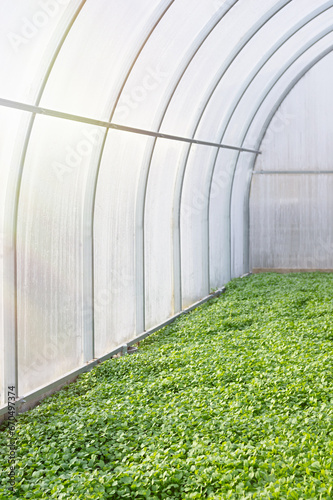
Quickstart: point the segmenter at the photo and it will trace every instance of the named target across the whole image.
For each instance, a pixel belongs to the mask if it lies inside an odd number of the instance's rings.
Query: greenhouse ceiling
[[[1,405],[4,411],[6,386],[15,384],[18,400],[47,390],[147,331],[158,326],[236,277],[249,272],[249,195],[252,173],[264,136],[278,108],[302,77],[333,50],[333,0],[124,0],[17,0],[10,2],[0,1],[2,78],[0,82],[1,172],[0,211]]]

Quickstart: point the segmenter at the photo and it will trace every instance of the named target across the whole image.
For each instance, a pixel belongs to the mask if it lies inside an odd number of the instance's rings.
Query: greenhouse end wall
[[[333,220],[333,143],[331,139],[333,135],[333,98],[331,90],[333,83],[333,54],[325,58],[303,77],[286,99],[273,119],[261,146],[262,152],[256,163],[252,184],[250,207],[251,217],[251,266],[254,272],[266,270],[332,270],[333,228],[331,221]]]

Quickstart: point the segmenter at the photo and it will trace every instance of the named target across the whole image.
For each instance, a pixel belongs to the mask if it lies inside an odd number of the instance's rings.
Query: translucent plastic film
[[[95,0],[86,2],[68,35],[58,56],[51,73],[42,100],[43,106],[74,114],[86,116],[98,119],[109,120],[113,108],[117,102],[122,88],[140,49],[151,30],[167,6],[169,2],[165,1],[155,2],[150,0],[119,2],[103,0]],[[120,103],[124,115],[129,108],[124,99],[124,103]]]
[[[326,111],[332,108],[333,100],[331,91],[333,80],[331,71],[333,55],[329,54],[314,66],[291,91],[277,111],[267,130],[261,146],[262,154],[256,162],[252,185],[250,202],[251,216],[251,250],[252,268],[257,269],[270,269],[274,268],[291,269],[332,269],[331,259],[333,242],[333,236],[331,228],[332,208],[331,195],[333,172],[331,135],[333,131],[332,115]]]
[[[180,297],[181,293],[180,272],[180,233],[178,204],[179,198],[177,191],[177,182],[181,168],[181,157],[185,146],[181,143],[173,143],[163,140],[158,140],[155,147],[150,167],[145,200],[145,238],[144,242],[145,252],[145,279],[146,295],[145,310],[146,328],[152,327],[181,310]]]
[[[0,350],[0,390],[2,403],[6,402],[6,390],[9,385],[15,385],[16,360],[15,355],[15,325],[16,321],[15,300],[15,238],[16,234],[15,227],[15,218],[17,183],[20,176],[20,167],[25,138],[31,114],[6,108],[0,108],[0,159],[1,171],[0,194]]]
[[[276,175],[258,175],[254,177],[252,188],[251,203],[251,246],[252,268],[257,270],[274,269],[309,269],[318,270],[332,269],[332,258],[333,234],[331,221],[333,216],[333,206],[331,194],[333,187],[333,174],[320,175],[312,174],[290,175],[286,174]]]
[[[135,336],[138,322],[142,331],[143,300],[144,290],[143,276],[144,264],[143,241],[143,219],[137,210],[137,198],[142,196],[145,184],[140,184],[141,166],[144,160],[146,147],[151,144],[152,139],[136,135],[113,131],[109,134],[104,151],[97,188],[94,221],[94,281],[95,339],[95,356],[101,356]]]
[[[4,1],[0,1],[0,34],[2,42],[0,46],[0,58],[5,77],[0,80],[0,97],[11,100],[34,104],[38,96],[42,84],[47,75],[53,59],[62,41],[63,36],[70,25],[75,14],[81,3],[79,0],[16,0],[10,5]]]
[[[18,306],[18,364],[20,389],[24,394],[83,365],[84,359],[84,344],[92,319],[86,309],[87,296],[84,284],[84,278],[90,269],[84,266],[85,226],[89,221],[83,219],[86,185],[91,161],[97,161],[94,155],[99,146],[98,140],[99,136],[95,128],[83,124],[46,117],[38,117],[35,121],[27,152],[21,185],[17,232]]]

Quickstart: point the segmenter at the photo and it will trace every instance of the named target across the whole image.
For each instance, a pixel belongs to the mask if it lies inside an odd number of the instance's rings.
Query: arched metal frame
[[[258,147],[260,147],[271,122],[280,106],[297,84],[304,76],[309,71],[324,58],[333,51],[333,43],[326,49],[322,52],[301,70],[298,74],[287,86],[274,105],[271,109],[270,112],[261,128],[258,138]],[[245,187],[244,206],[246,207],[245,218],[246,222],[244,226],[245,231],[244,240],[244,249],[246,249],[247,257],[247,265],[249,260],[249,243],[250,231],[249,226],[250,204],[250,195],[254,169],[256,160],[250,162],[249,169],[250,167],[251,176]],[[253,119],[254,122],[255,117]]]
[[[278,51],[281,46],[299,30],[303,28],[308,23],[323,12],[328,9],[328,5],[332,6],[330,2],[326,2],[324,6],[320,8],[316,8],[311,15],[305,16],[303,20],[298,23],[286,36],[282,37],[280,43],[275,46],[272,51],[263,54],[261,62],[256,69],[254,68],[253,73],[248,80],[244,80],[244,85],[241,89],[239,95],[235,101],[230,107],[230,115],[226,122],[221,122],[220,127],[222,131],[222,136],[217,140],[222,141],[226,130],[234,114],[237,107],[246,91],[250,86],[255,77],[270,58]],[[213,91],[208,97],[203,110],[201,114],[198,118],[193,136],[194,137],[208,105],[217,90],[218,85],[233,62],[235,61],[242,50],[246,45],[259,31],[265,24],[269,21],[282,9],[290,2],[282,2],[276,6],[276,10],[263,18],[249,35],[244,43],[241,44],[236,53],[234,58],[232,58],[227,66],[223,66],[223,70],[218,80],[215,84]],[[209,193],[206,197],[208,201],[211,197],[210,195],[217,157],[219,153],[217,151],[215,161],[213,162]],[[184,162],[185,166],[183,171],[182,184],[184,179],[185,171],[190,151],[190,147],[189,149]],[[229,249],[230,254],[228,258],[229,262],[229,277],[232,275],[231,270],[231,243]],[[207,232],[207,247],[209,244],[209,240],[208,229]],[[230,189],[230,205],[231,203],[231,198],[232,186]],[[208,202],[207,210],[209,210],[209,201]],[[177,198],[181,201],[181,195]],[[209,214],[207,218],[209,220]],[[209,268],[207,272],[209,273]]]
[[[10,355],[4,361],[4,386],[13,385],[19,389],[18,376],[17,349],[17,273],[17,222],[21,183],[27,150],[29,145],[29,141],[36,116],[32,114],[27,127],[26,135],[22,150],[20,163],[16,175],[15,186],[13,189],[15,196],[13,200],[9,194],[7,201],[5,210],[6,218],[10,219],[11,223],[5,225],[11,233],[6,235],[6,246],[8,251],[4,253],[4,259],[5,281],[7,285],[7,306],[8,310],[4,317],[4,352]],[[70,30],[82,9],[86,0],[82,0],[76,8],[67,26],[64,26],[63,33],[54,49],[53,54],[50,54],[50,61],[48,69],[40,85],[35,101],[35,105],[38,106],[41,100],[46,85],[54,64]]]
[[[333,27],[328,26],[309,40],[297,45],[288,62],[275,73],[271,83],[245,117],[246,123],[235,147],[245,148],[249,137],[257,139],[253,149],[258,149],[273,117],[280,104],[305,73],[333,49],[333,43],[328,39]],[[27,125],[20,163],[15,172],[15,181],[11,180],[11,189],[5,207],[6,224],[4,266],[7,306],[4,319],[4,351],[9,354],[4,364],[3,387],[10,384],[19,388],[17,362],[17,223],[21,181],[36,114],[32,113]],[[88,312],[83,322],[83,364],[95,358],[94,348],[94,231],[96,195],[104,152],[110,128],[105,128],[97,163],[90,167],[90,184],[85,194],[83,218],[88,222],[84,230],[83,259],[84,266],[83,287],[83,299]],[[245,176],[243,181],[236,178],[242,167],[251,172],[257,156],[239,152],[234,154],[229,193],[229,244],[226,249],[228,265],[227,276],[232,277],[240,272],[232,261],[233,252],[245,255],[241,268],[244,273],[248,270],[248,217],[251,176]],[[214,31],[228,21],[228,15],[236,7],[252,8],[241,0],[226,1],[217,8],[192,42],[181,62],[174,70],[171,82],[162,97],[154,119],[156,133],[163,133],[165,117],[173,102],[176,93],[184,77],[196,61],[196,57]],[[292,29],[281,36],[279,41],[266,51],[239,88],[236,98],[228,104],[226,119],[219,123],[217,138],[212,138],[211,142],[223,142],[237,117],[237,113],[246,100],[247,93],[264,67],[284,45],[319,16],[330,15],[330,10],[333,6],[333,0],[324,2],[317,0],[308,14],[300,14]],[[207,75],[210,83],[209,91],[202,100],[197,114],[190,126],[192,139],[195,140],[206,117],[209,107],[219,93],[219,83],[227,78],[229,69],[239,61],[239,56],[250,41],[255,39],[260,30],[280,12],[291,4],[291,0],[272,1],[265,9],[265,1],[258,9],[258,18],[222,63],[217,73],[213,71],[213,76]],[[145,311],[145,235],[146,201],[151,166],[154,161],[157,137],[152,142],[147,143],[144,163],[141,167],[141,174],[136,204],[136,331],[137,336],[146,329]],[[183,147],[178,168],[173,201],[174,208],[172,217],[173,221],[174,243],[173,256],[174,314],[182,310],[181,252],[181,209],[183,189],[192,149],[192,145]],[[184,0],[160,1],[149,17],[149,25],[142,34],[142,41],[129,64],[109,116],[109,121],[112,121],[127,83],[136,68],[141,65],[141,55],[167,14],[172,15],[172,8]],[[74,24],[80,21],[80,14],[89,0],[84,0],[67,9],[71,15],[59,24],[59,40],[50,50],[48,68],[39,87],[33,105],[39,107],[48,81],[60,53]],[[219,149],[208,165],[209,171],[208,193],[205,193],[205,239],[203,246],[207,246],[207,294],[210,288],[209,249],[210,235],[209,228],[212,187],[219,154]],[[307,55],[301,69],[289,76],[282,92],[274,98],[274,87],[302,57]],[[254,125],[263,104],[269,102],[268,113],[258,131]],[[234,199],[235,188],[244,194],[243,207],[235,206]],[[311,55],[311,51],[321,40],[323,44],[319,54]],[[240,209],[241,223],[236,223],[233,212]],[[242,236],[234,248],[233,241],[241,228]]]
[[[195,137],[200,123],[203,117],[209,103],[217,89],[220,82],[229,69],[248,42],[254,37],[261,28],[264,25],[282,8],[290,2],[286,1],[277,2],[276,6],[261,17],[257,22],[246,34],[233,49],[230,55],[224,60],[220,69],[212,84],[212,88],[206,97],[200,113],[196,116],[196,121],[193,125],[192,137]],[[176,208],[175,211],[175,219],[174,224],[177,229],[179,246],[178,252],[179,258],[179,265],[177,266],[179,270],[179,280],[181,280],[181,266],[180,262],[181,258],[181,239],[180,235],[181,227],[181,206],[182,194],[186,169],[191,151],[191,145],[184,153],[182,169],[180,169],[178,181],[175,191],[174,203]],[[207,275],[208,279],[207,292],[208,294],[210,289],[209,268],[209,249],[207,253],[208,257],[206,262],[207,266]],[[207,250],[209,247],[209,230],[208,226],[209,214],[207,220],[206,240]],[[207,200],[211,197],[208,195]],[[181,283],[179,285],[181,291]],[[211,176],[213,176],[213,170]],[[208,203],[207,208],[208,211]]]
[[[272,50],[265,53],[260,64],[252,70],[253,72],[248,80],[244,82],[244,86],[240,92],[236,102],[230,107],[231,111],[227,120],[221,127],[223,131],[220,141],[223,141],[228,127],[239,104],[254,80],[266,63],[277,53],[280,48],[298,32],[302,30],[306,25],[310,23],[318,16],[327,11],[331,8],[331,3],[326,1],[326,4],[320,8],[315,9],[312,16],[307,15],[296,25],[294,31],[282,37],[280,41]],[[330,28],[324,30],[310,42],[309,47],[303,49],[305,51],[332,30]],[[231,208],[233,185],[236,170],[239,157],[238,155],[232,177],[230,192],[230,197],[229,201],[230,205],[230,209],[229,214],[231,214]],[[231,242],[229,247],[230,253],[230,276],[234,276],[235,272],[233,271]],[[248,255],[244,268],[244,272],[249,272]],[[266,94],[257,108],[258,110],[260,108],[261,104],[265,99],[270,91],[270,89]],[[212,176],[213,179],[217,157],[216,155]],[[280,79],[281,75],[277,74],[275,77],[277,82]],[[231,216],[230,217],[230,235],[232,231],[232,227]],[[240,143],[244,145],[246,134]],[[292,56],[293,61],[297,59],[297,57]],[[252,122],[252,119],[248,128],[249,129]],[[294,63],[292,61],[289,67]],[[212,183],[211,182],[210,189],[211,190]]]

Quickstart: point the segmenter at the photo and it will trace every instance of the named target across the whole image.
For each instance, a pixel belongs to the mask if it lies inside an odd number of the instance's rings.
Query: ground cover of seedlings
[[[331,499],[333,483],[333,275],[317,273],[280,275],[269,273],[234,280],[228,284],[225,294],[189,313],[140,344],[139,353],[105,362],[29,412],[19,416],[16,425],[17,452],[16,475],[16,492],[12,495],[9,490],[8,461],[8,428],[0,431],[0,498],[60,499],[296,499]]]

